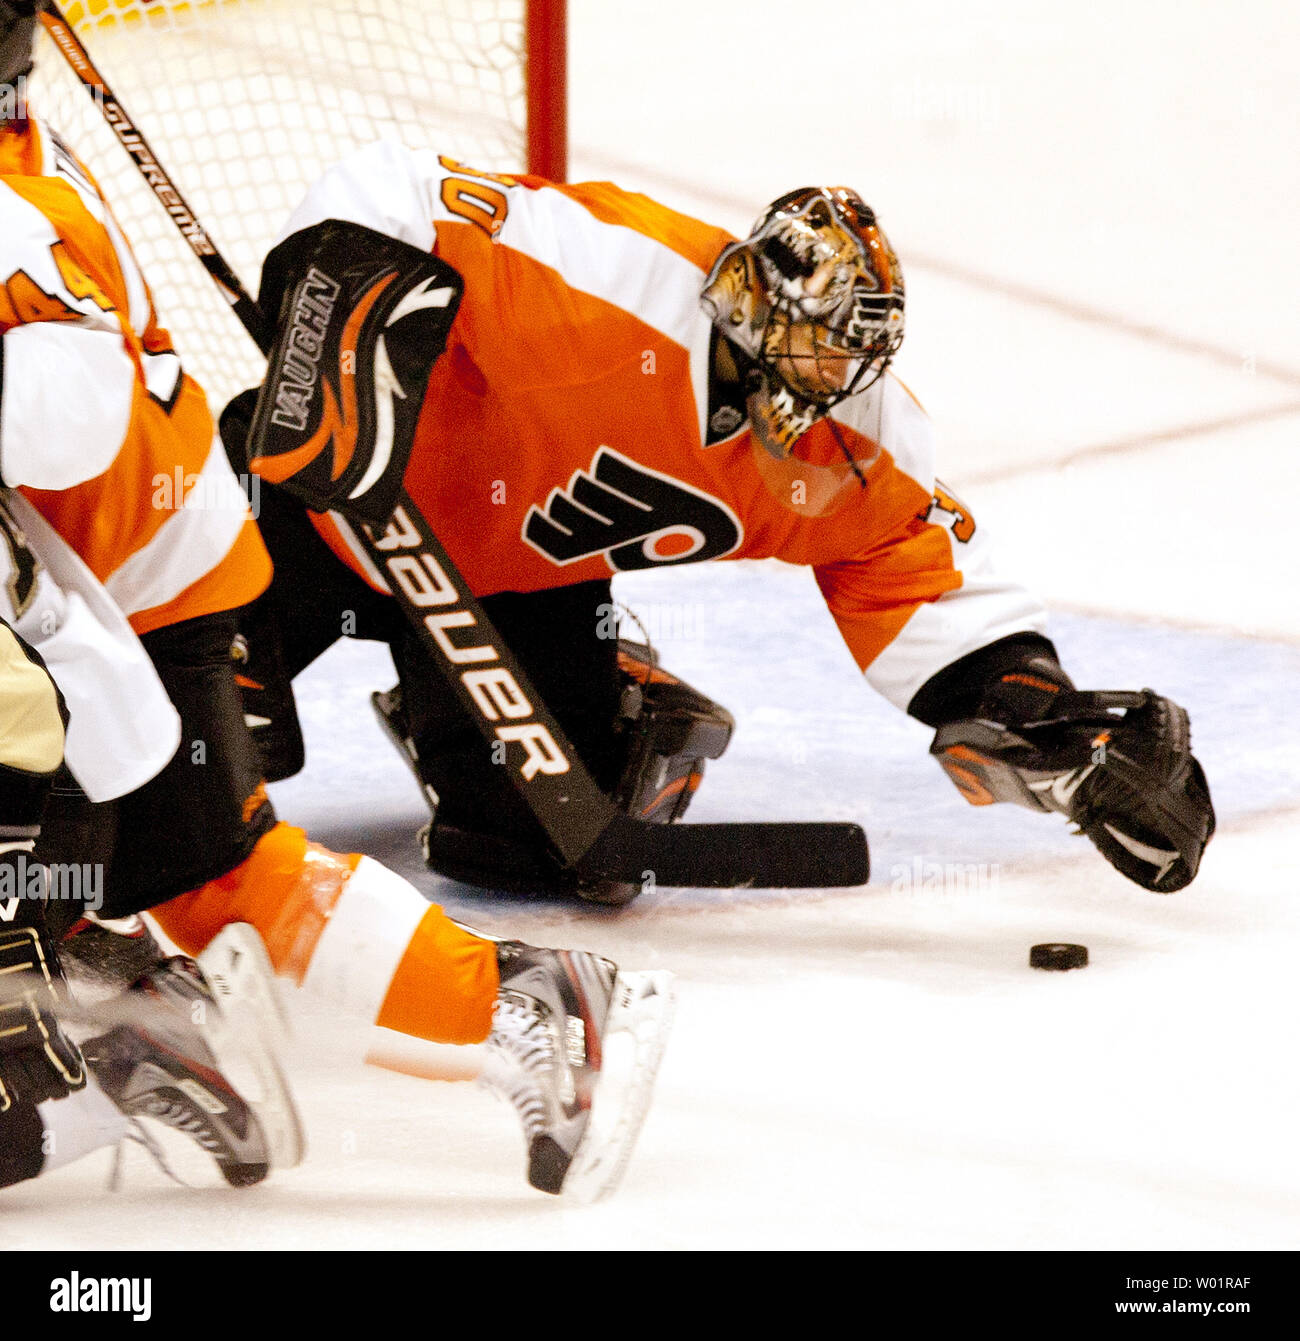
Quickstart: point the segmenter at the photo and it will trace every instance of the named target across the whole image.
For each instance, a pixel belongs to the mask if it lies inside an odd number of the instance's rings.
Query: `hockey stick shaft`
[[[162,166],[145,137],[96,68],[85,47],[54,1],[49,0],[40,15],[41,22],[156,196],[195,255],[216,284],[252,338],[265,353],[267,344],[258,307],[230,266],[212,242],[178,187]]]
[[[594,781],[568,739],[493,626],[426,520],[403,490],[387,530],[377,537],[362,526],[357,534],[381,571],[387,570],[394,551],[438,567],[455,599],[453,607],[431,611],[419,606],[399,579],[388,586],[445,680],[490,744],[515,744],[525,755],[514,782],[563,862],[589,876],[640,880],[649,874],[663,884],[788,887],[859,885],[867,880],[867,846],[862,829],[850,823],[660,826],[626,817]],[[264,315],[199,221],[57,7],[50,2],[40,18],[167,213],[264,356],[272,339]],[[468,676],[468,670],[483,670],[486,661],[509,678],[512,709],[526,703],[528,712],[498,723],[484,708],[494,697]],[[451,629],[475,629],[474,648],[452,642]]]

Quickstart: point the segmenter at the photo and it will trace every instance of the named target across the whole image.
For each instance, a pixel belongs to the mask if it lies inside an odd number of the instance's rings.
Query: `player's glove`
[[[0,1001],[0,1114],[5,1112],[18,1100],[32,1105],[64,1097],[85,1085],[84,1065],[78,1048],[63,1032],[54,1013],[59,1001],[57,967],[44,936],[35,927],[14,927],[0,931],[0,984],[5,984]]]
[[[1029,808],[1066,814],[1119,872],[1146,888],[1165,894],[1182,889],[1195,878],[1203,851],[1215,829],[1215,817],[1203,769],[1191,753],[1188,714],[1179,705],[1149,689],[1133,692],[1082,692],[1046,685],[1042,694],[1026,690],[1023,676],[1003,676],[987,693],[974,718],[942,725],[930,749],[971,804],[1013,801]]]
[[[221,435],[229,453],[264,480],[282,486],[316,512],[336,510],[358,521],[385,522],[391,515],[410,455],[431,370],[444,349],[463,289],[460,275],[443,260],[397,239],[353,223],[330,219],[290,236],[267,255],[258,304],[275,323],[265,382],[256,394],[237,398],[222,417]]]

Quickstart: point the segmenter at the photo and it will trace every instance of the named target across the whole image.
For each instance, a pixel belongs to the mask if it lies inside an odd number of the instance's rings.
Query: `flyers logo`
[[[297,473],[333,444],[331,480],[337,481],[351,463],[358,437],[359,419],[356,385],[357,343],[364,323],[382,294],[397,277],[396,272],[387,273],[364,294],[346,322],[340,338],[338,395],[327,377],[319,375],[318,365],[330,316],[339,286],[314,267],[300,289],[287,349],[279,371],[272,422],[282,427],[305,429],[311,397],[318,378],[322,384],[323,406],[319,427],[301,447],[273,457],[257,457],[251,468],[269,483],[280,483]]]
[[[552,490],[543,508],[530,507],[522,528],[522,540],[555,564],[566,565],[602,554],[613,571],[631,571],[705,561],[731,554],[741,543],[744,529],[735,514],[723,503],[677,480],[635,463],[602,445],[588,470],[575,472],[565,490]]]

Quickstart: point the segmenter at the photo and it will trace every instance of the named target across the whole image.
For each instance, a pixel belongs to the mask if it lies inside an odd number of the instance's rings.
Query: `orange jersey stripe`
[[[251,517],[240,528],[235,543],[220,562],[201,578],[165,604],[129,615],[129,622],[138,636],[156,629],[214,612],[237,609],[255,600],[270,584],[273,567],[255,523]]]
[[[63,490],[22,489],[102,583],[138,550],[148,543],[183,503],[184,480],[198,477],[212,449],[212,421],[204,395],[195,383],[184,377],[184,386],[170,415],[150,397],[142,382],[135,384],[127,434],[106,472]],[[178,469],[182,486],[180,498],[175,487]]]

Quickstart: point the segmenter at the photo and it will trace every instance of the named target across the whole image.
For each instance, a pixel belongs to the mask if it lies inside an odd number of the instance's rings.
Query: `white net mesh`
[[[218,247],[254,296],[262,259],[273,238],[312,180],[351,148],[384,137],[449,154],[474,166],[506,171],[525,167],[524,0],[76,0],[63,8],[92,60]],[[187,367],[206,387],[215,408],[261,377],[261,358],[52,41],[41,35],[30,96],[33,110],[61,133],[98,179],[139,258],[161,314]]]

